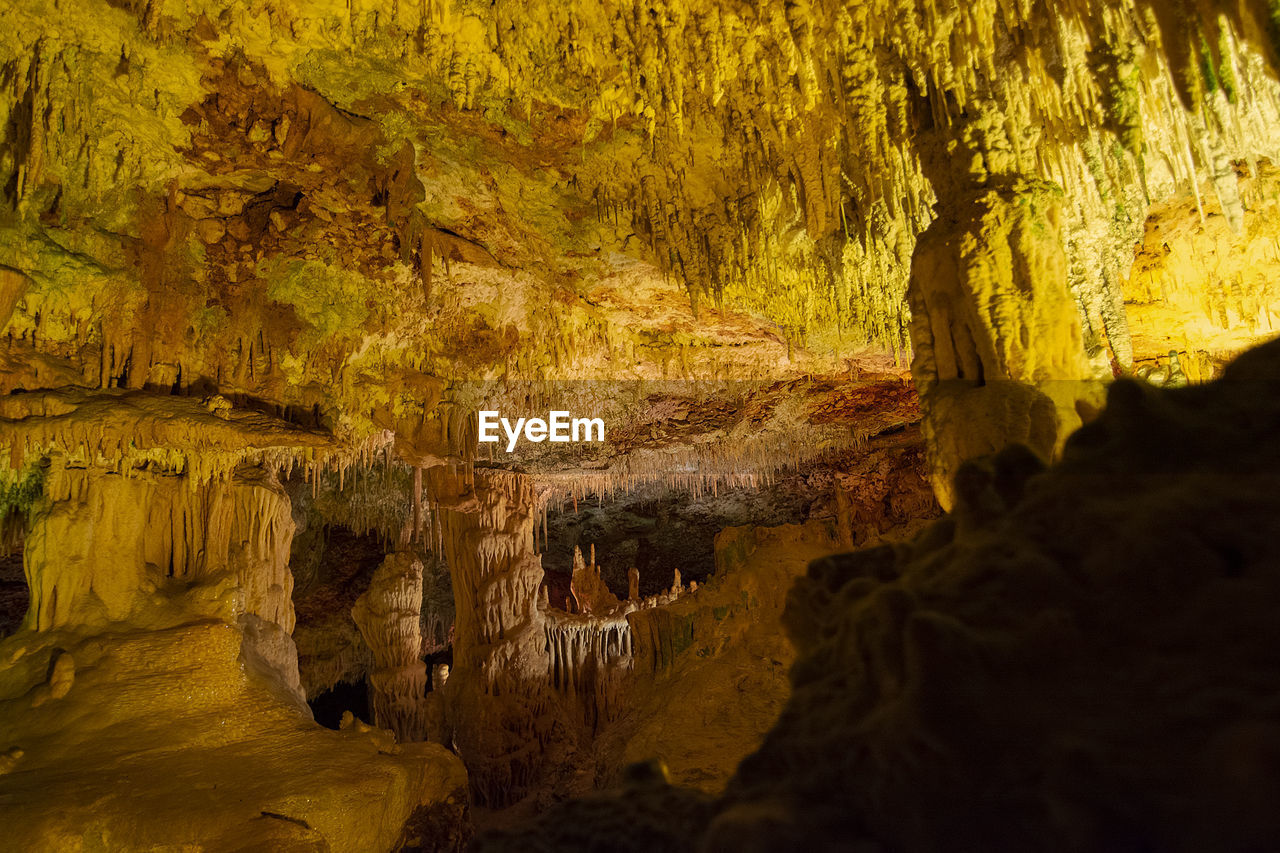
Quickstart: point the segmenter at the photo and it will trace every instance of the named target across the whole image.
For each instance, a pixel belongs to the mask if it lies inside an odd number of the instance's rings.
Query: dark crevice
[[[370,710],[368,688],[364,680],[357,683],[340,682],[330,689],[319,694],[308,702],[316,722],[324,727],[335,730],[339,729],[341,720],[345,712],[349,711],[357,718],[364,721],[370,721]]]
[[[280,820],[295,824],[309,830],[313,828],[304,820],[273,812],[263,811],[260,813],[262,817]]]

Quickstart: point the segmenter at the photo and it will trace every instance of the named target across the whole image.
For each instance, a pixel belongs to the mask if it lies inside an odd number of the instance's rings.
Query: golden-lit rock
[[[1024,446],[970,462],[957,474],[955,510],[912,540],[818,560],[789,592],[783,618],[797,651],[786,709],[716,802],[657,778],[565,804],[516,829],[480,838],[480,850],[590,848],[626,825],[633,850],[795,850],[797,846],[909,850],[996,849],[1094,850],[1117,844],[1149,843],[1170,851],[1249,850],[1269,844],[1280,828],[1269,796],[1280,788],[1280,771],[1267,757],[1276,741],[1273,611],[1280,594],[1269,520],[1277,510],[1280,455],[1275,439],[1280,385],[1280,344],[1273,342],[1240,356],[1214,383],[1162,391],[1130,379],[1112,386],[1105,411],[1069,439],[1059,463],[1048,469]]]
[[[426,700],[427,670],[421,659],[422,641],[420,629],[423,571],[422,563],[411,553],[400,552],[388,555],[373,576],[369,589],[357,600],[351,615],[373,653],[376,668],[369,675],[373,698],[373,719],[379,726],[392,730],[401,743],[426,740]]]
[[[1280,57],[1275,0],[972,0],[954,5],[911,0],[539,0],[460,4],[14,0],[0,41],[0,635],[24,626],[0,646],[0,819],[22,848],[456,849],[466,838],[468,796],[497,824],[620,779],[648,815],[623,825],[638,847],[786,848],[845,819],[817,807],[861,767],[856,838],[870,826],[894,848],[946,846],[956,778],[910,776],[1028,723],[952,738],[970,683],[1005,689],[982,665],[1008,649],[983,645],[1013,624],[1052,667],[1056,610],[1028,628],[1053,548],[1032,549],[1013,582],[985,533],[1016,516],[1015,551],[1061,514],[1030,512],[1022,481],[1086,420],[1085,438],[1167,400],[1189,400],[1234,354],[1274,334]],[[1268,801],[1270,723],[1249,717],[1210,731],[1195,765],[1236,803],[1213,812],[1254,846],[1252,807]],[[1078,792],[1100,777],[1118,791],[1135,787],[1049,739],[1038,744],[1053,761],[1013,774],[1043,815],[1094,814]],[[780,607],[805,560],[903,535],[938,513],[925,478],[951,516],[918,543],[850,559],[867,577],[801,580],[788,620],[801,651],[789,701]],[[521,417],[562,409],[608,423],[599,442],[500,448],[477,440],[477,411]],[[814,741],[786,742],[815,669],[844,689]],[[1120,812],[1070,835],[1051,825],[1022,842],[1136,845]],[[1125,374],[1187,394],[1149,398],[1122,383],[1100,416],[1103,384]],[[671,781],[717,792],[742,756],[762,744],[722,803],[679,792]],[[1132,571],[1130,544],[1116,539],[1108,571]],[[834,622],[796,617],[805,593]],[[1104,518],[1070,541],[1111,536]],[[862,738],[833,744],[853,718]]]
[[[752,752],[781,709],[789,692],[786,675],[795,653],[778,629],[787,589],[812,560],[837,548],[837,532],[832,522],[767,529],[727,529],[717,539],[717,574],[711,581],[666,607],[640,610],[627,617],[634,635],[636,675],[628,687],[625,706],[639,709],[604,735],[606,749],[619,751],[615,768],[654,758],[664,761],[671,782],[718,794],[741,759]]]
[[[277,682],[245,664],[241,631],[226,622],[206,619],[151,631],[119,624],[113,634],[85,634],[71,631],[23,632],[3,641],[2,653],[19,659],[0,676],[1,749],[12,766],[0,778],[0,811],[9,829],[5,844],[21,850],[74,849],[96,845],[125,849],[190,845],[210,850],[291,849],[373,851],[394,849],[404,826],[434,810],[460,826],[466,810],[466,776],[458,759],[434,744],[411,744],[390,753],[370,734],[321,730],[288,699]],[[74,684],[46,691],[45,672],[50,663],[73,658],[78,662]],[[459,838],[428,837],[428,849],[459,849]]]
[[[1087,361],[1080,325],[1073,309],[1061,231],[1061,193],[1056,187],[1031,184],[989,189],[952,201],[922,237],[914,257],[911,283],[913,371],[921,397],[923,423],[936,492],[945,509],[953,500],[951,484],[960,465],[972,457],[994,452],[1015,441],[1027,444],[1047,458],[1057,452],[1066,436],[1080,425],[1075,400],[1099,397],[1098,377]]]
[[[1238,228],[1234,228],[1215,201],[1207,198],[1198,209],[1194,196],[1185,192],[1153,207],[1131,269],[1124,283],[1125,309],[1133,336],[1135,360],[1139,368],[1167,365],[1169,351],[1177,352],[1190,381],[1208,381],[1238,352],[1275,335],[1280,318],[1274,293],[1280,271],[1277,244],[1280,215],[1276,199],[1277,175],[1268,167],[1240,180],[1241,196],[1247,203]]]
[[[438,746],[385,747],[391,733],[335,733],[317,727],[304,701],[292,633],[295,619],[289,563],[294,526],[289,499],[272,471],[247,463],[251,457],[270,465],[326,444],[326,437],[230,407],[228,401],[71,391],[7,397],[3,436],[12,448],[47,452],[39,495],[24,507],[23,561],[31,599],[24,627],[3,642],[0,678],[0,743],[10,766],[0,780],[0,813],[21,830],[9,839],[21,849],[59,849],[98,845],[126,849],[189,844],[212,850],[262,849],[387,850],[413,842],[453,851],[465,841],[466,773],[458,759]],[[77,458],[78,445],[97,434],[94,454]],[[202,808],[179,821],[197,791]],[[451,830],[419,837],[433,820]]]

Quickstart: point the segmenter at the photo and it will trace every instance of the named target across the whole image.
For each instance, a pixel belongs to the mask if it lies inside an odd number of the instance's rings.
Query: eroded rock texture
[[[295,696],[302,697],[292,635],[294,619],[288,558],[293,526],[284,492],[266,471],[249,468],[199,487],[179,476],[103,476],[90,472],[62,469],[52,472],[44,485],[49,508],[33,520],[23,553],[31,597],[25,627],[34,630],[107,628],[113,623],[145,623],[181,618],[181,613],[165,613],[170,598],[192,594],[208,598],[191,608],[236,622],[246,633],[246,661],[271,667]]]
[[[480,805],[503,806],[522,798],[545,771],[543,752],[568,736],[555,716],[547,680],[551,653],[546,645],[538,593],[543,571],[533,549],[534,484],[525,476],[503,471],[450,472],[444,466],[430,470],[429,491],[438,511],[442,550],[451,568],[457,614],[454,639],[453,666],[440,698],[444,720],[441,736],[465,758],[475,798]]]
[[[1080,424],[1075,401],[1096,401],[1100,391],[1085,355],[1081,328],[1073,312],[1062,233],[1062,198],[1057,187],[1025,183],[977,191],[940,215],[921,238],[914,256],[910,293],[913,314],[912,331],[915,353],[912,368],[919,388],[933,481],[944,508],[950,508],[953,497],[950,486],[959,465],[968,459],[1002,449],[1008,442],[1024,442],[1046,457],[1057,452],[1066,436]]]
[[[265,5],[24,1],[14,4],[4,48],[0,302],[15,387],[149,387],[264,401],[298,422],[330,424],[353,447],[391,429],[404,458],[429,465],[449,457],[451,384],[463,379],[768,378],[834,368],[872,347],[877,358],[904,363],[918,346],[905,297],[920,238],[990,191],[1012,206],[1022,185],[1062,200],[1046,238],[1054,270],[1028,257],[1021,278],[1039,294],[1068,288],[1089,359],[1128,367],[1134,358],[1121,293],[1149,209],[1177,197],[1239,232],[1259,201],[1239,185],[1275,155],[1274,11],[1265,1],[1122,0],[1071,4],[874,2],[769,3],[732,9],[712,0],[502,3],[483,8],[442,3],[311,7],[283,0]],[[1000,339],[1017,343],[1018,323],[999,325]],[[981,273],[960,260],[958,281]]]
[[[623,769],[633,763],[658,760],[673,782],[717,794],[743,757],[751,753],[783,707],[789,690],[785,674],[795,655],[779,626],[787,589],[802,574],[809,560],[838,549],[838,526],[831,520],[767,528],[728,528],[716,540],[717,570],[714,576],[668,606],[639,610],[628,617],[634,640],[635,674],[624,695],[628,708],[603,738],[611,771],[602,782],[617,783]]]
[[[606,844],[750,848],[866,839],[874,846],[1260,847],[1275,827],[1255,821],[1253,799],[1270,795],[1272,741],[1260,652],[1223,613],[1270,600],[1255,534],[1214,515],[1225,506],[1246,513],[1270,462],[1265,442],[1199,457],[1212,430],[1263,429],[1242,410],[1213,423],[1194,414],[1249,382],[1195,388],[1275,329],[1280,22],[1275,0],[759,0],[529,0],[309,3],[291,0],[16,0],[5,5],[0,62],[0,598],[25,611],[0,622],[0,818],[22,847],[456,848],[468,834],[467,802],[496,824],[621,779],[644,816]],[[478,411],[521,417],[566,410],[608,424],[600,442],[480,442]],[[780,632],[785,591],[822,554],[901,540],[939,513],[953,514],[919,539],[817,568],[785,611],[800,657]],[[304,706],[339,685],[370,695],[370,712],[321,733]],[[1185,491],[1198,461],[1249,474],[1234,493],[1205,473],[1202,494]],[[1120,384],[1102,421],[1085,429],[1114,376],[1185,390],[1168,397]],[[1011,441],[1066,462],[1043,478]],[[594,838],[590,820],[555,827],[567,847]],[[174,819],[196,795],[216,791],[196,819]],[[1160,733],[1179,729],[1180,745],[1157,756]],[[1215,788],[1197,799],[1186,793],[1195,772]]]
[[[617,816],[642,818],[664,800],[681,829],[664,839],[646,835],[633,849],[772,850],[796,849],[1251,850],[1267,847],[1280,833],[1271,804],[1280,782],[1272,756],[1278,733],[1274,612],[1280,598],[1269,520],[1277,512],[1280,345],[1270,344],[1244,355],[1213,384],[1161,392],[1128,380],[1112,386],[1104,413],[1069,439],[1061,463],[1047,471],[1035,455],[1020,447],[963,466],[956,477],[956,509],[913,541],[815,561],[789,595],[784,619],[798,651],[788,705],[758,751],[744,761],[715,806],[659,782],[645,796],[630,791],[613,799],[610,820],[599,801],[568,804],[517,840],[494,837],[492,850],[514,843],[533,849],[598,849]]]

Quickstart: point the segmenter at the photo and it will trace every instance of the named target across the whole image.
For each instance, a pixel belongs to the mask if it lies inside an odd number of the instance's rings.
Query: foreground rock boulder
[[[460,849],[465,837],[467,803],[465,771],[456,756],[433,744],[396,744],[390,732],[354,724],[342,732],[318,727],[277,683],[246,666],[243,633],[225,621],[205,620],[153,630],[113,629],[118,633],[83,635],[66,631],[20,632],[0,645],[5,667],[0,685],[0,752],[7,757],[0,780],[0,820],[6,825],[4,850],[387,851],[405,846],[429,850]]]

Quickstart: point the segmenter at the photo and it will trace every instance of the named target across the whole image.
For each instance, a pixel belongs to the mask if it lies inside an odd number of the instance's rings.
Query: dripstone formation
[[[490,849],[1262,850],[1277,844],[1271,556],[1274,337],[1280,320],[1280,15],[1274,0],[561,0],[348,0],[10,0],[0,35],[0,807],[1,845],[24,850],[376,851]],[[594,424],[590,441],[543,434],[542,422]],[[487,423],[526,424],[515,442],[481,440]]]

